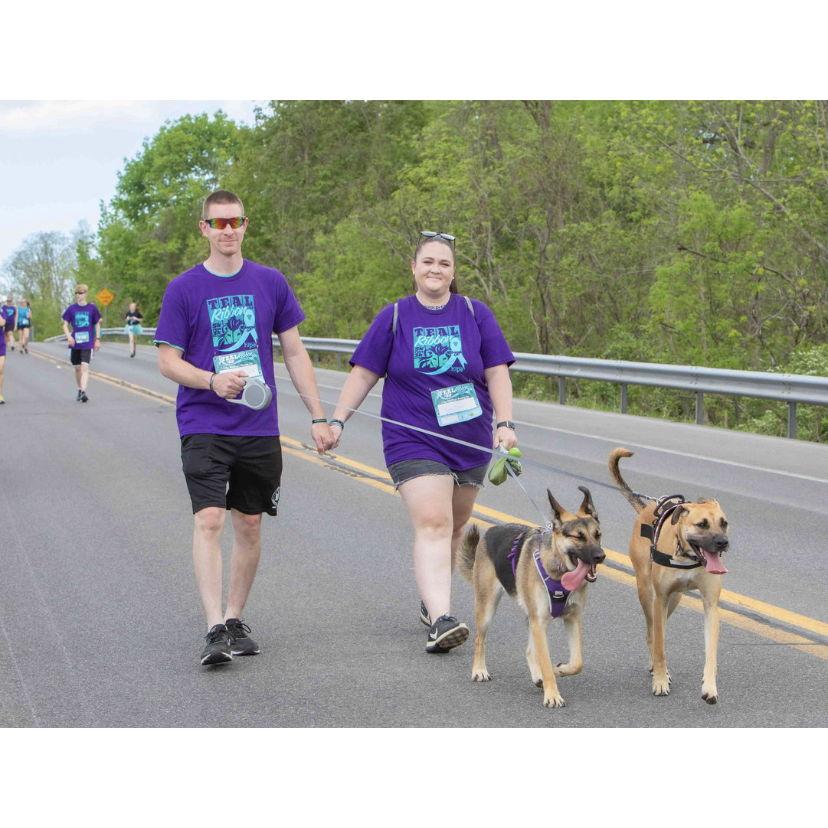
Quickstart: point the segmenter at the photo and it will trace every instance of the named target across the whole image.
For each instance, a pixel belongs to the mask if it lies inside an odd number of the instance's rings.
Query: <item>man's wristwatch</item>
[[[496,428],[506,427],[514,431],[516,431],[515,423],[509,419],[504,421],[500,421],[496,423]]]

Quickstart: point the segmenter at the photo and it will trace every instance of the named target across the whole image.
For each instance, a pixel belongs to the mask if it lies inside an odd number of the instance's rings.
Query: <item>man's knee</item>
[[[224,526],[226,510],[218,507],[207,507],[198,511],[194,516],[195,527],[196,531],[204,533],[220,533]]]

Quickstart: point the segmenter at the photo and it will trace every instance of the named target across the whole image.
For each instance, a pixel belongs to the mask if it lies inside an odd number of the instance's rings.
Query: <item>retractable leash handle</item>
[[[227,402],[244,405],[253,410],[261,410],[267,408],[272,399],[273,395],[270,387],[258,378],[248,377],[245,381],[245,385],[240,398],[236,399],[227,399]]]

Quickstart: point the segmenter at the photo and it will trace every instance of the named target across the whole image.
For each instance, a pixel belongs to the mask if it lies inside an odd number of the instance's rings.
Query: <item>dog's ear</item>
[[[682,506],[677,506],[673,511],[671,517],[671,525],[675,525],[683,514],[687,514],[689,511],[686,507]]]
[[[562,507],[554,497],[549,489],[547,491],[548,499],[552,509],[554,517],[554,527],[559,529],[562,524],[562,516],[565,511],[564,507]]]
[[[589,488],[582,486],[578,486],[579,490],[584,494],[584,498],[579,508],[580,513],[591,516],[596,519],[598,518],[596,509]]]

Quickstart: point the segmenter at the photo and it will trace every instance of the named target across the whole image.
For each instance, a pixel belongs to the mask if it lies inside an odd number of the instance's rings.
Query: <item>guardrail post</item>
[[[788,404],[788,413],[787,436],[788,438],[795,439],[797,435],[797,422],[796,415],[797,403],[791,400]]]
[[[566,405],[566,389],[565,378],[559,376],[557,379],[558,389],[559,405]]]
[[[703,425],[705,421],[705,417],[703,396],[703,392],[697,390],[695,397],[695,422],[698,424]]]
[[[622,383],[620,386],[621,393],[620,400],[620,410],[622,414],[626,414],[628,406],[628,395],[627,388],[628,388],[626,383]]]

